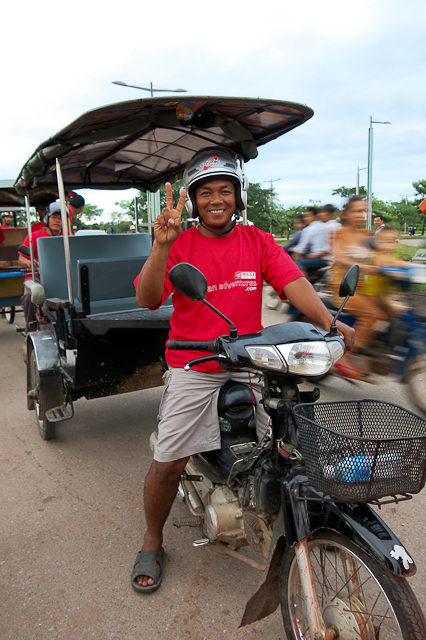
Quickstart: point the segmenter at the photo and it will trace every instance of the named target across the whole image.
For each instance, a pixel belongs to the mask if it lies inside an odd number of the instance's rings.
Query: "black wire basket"
[[[294,410],[308,478],[316,490],[339,501],[352,502],[369,502],[388,496],[418,493],[425,486],[426,472],[426,420],[395,404],[373,400],[298,404]]]

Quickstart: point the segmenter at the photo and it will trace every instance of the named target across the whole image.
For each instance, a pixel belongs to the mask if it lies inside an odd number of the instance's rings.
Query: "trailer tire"
[[[37,368],[37,363],[34,351],[32,349],[29,363],[30,377],[30,384],[32,389],[35,393],[34,405],[39,434],[43,440],[50,440],[55,438],[56,432],[56,423],[52,423],[47,420],[40,417],[40,393],[44,393],[40,388],[40,377]]]

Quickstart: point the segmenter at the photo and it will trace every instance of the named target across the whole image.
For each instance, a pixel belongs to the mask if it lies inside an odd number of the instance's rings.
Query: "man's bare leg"
[[[176,495],[180,477],[183,472],[189,457],[171,462],[158,462],[154,460],[145,481],[144,494],[144,503],[147,529],[144,538],[143,546],[141,551],[161,551],[163,539],[163,528]],[[138,576],[136,579],[139,584],[143,586],[150,586],[154,584],[154,580],[148,576]]]

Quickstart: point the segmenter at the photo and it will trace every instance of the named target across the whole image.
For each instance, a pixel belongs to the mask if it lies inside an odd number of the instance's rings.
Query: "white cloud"
[[[426,50],[424,28],[426,5],[420,0],[403,4],[394,0],[333,0],[296,2],[270,0],[237,4],[222,0],[207,5],[191,0],[181,4],[165,0],[160,5],[124,0],[118,5],[75,0],[71,6],[48,0],[38,4],[25,0],[17,6],[8,0],[2,5],[2,22],[12,27],[2,31],[2,97],[0,104],[0,179],[13,178],[38,145],[86,111],[108,103],[145,96],[141,92],[112,85],[110,81],[118,79],[133,84],[154,84],[169,88],[183,86],[192,94],[258,96],[302,102],[314,108],[315,117],[300,128],[260,149],[259,158],[247,164],[249,179],[256,182],[281,177],[275,188],[285,204],[298,204],[314,198],[332,202],[331,188],[354,185],[357,166],[366,166],[369,117],[393,122],[390,126],[375,125],[373,187],[377,196],[389,201],[412,191],[411,181],[426,177],[424,146],[426,99],[424,94]],[[86,192],[85,199],[108,210],[127,193]]]

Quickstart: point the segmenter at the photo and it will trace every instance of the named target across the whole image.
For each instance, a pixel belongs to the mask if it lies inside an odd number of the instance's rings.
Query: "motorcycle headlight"
[[[328,347],[326,342],[302,342],[277,345],[277,348],[284,358],[288,366],[288,372],[300,375],[315,376],[321,375],[329,370],[333,363],[333,358]]]
[[[332,359],[334,365],[344,354],[345,350],[341,342],[337,340],[333,340],[326,343],[329,349]]]
[[[245,348],[249,356],[252,363],[260,368],[266,368],[274,370],[286,371],[287,368],[276,348],[271,345],[269,346],[246,346]]]

